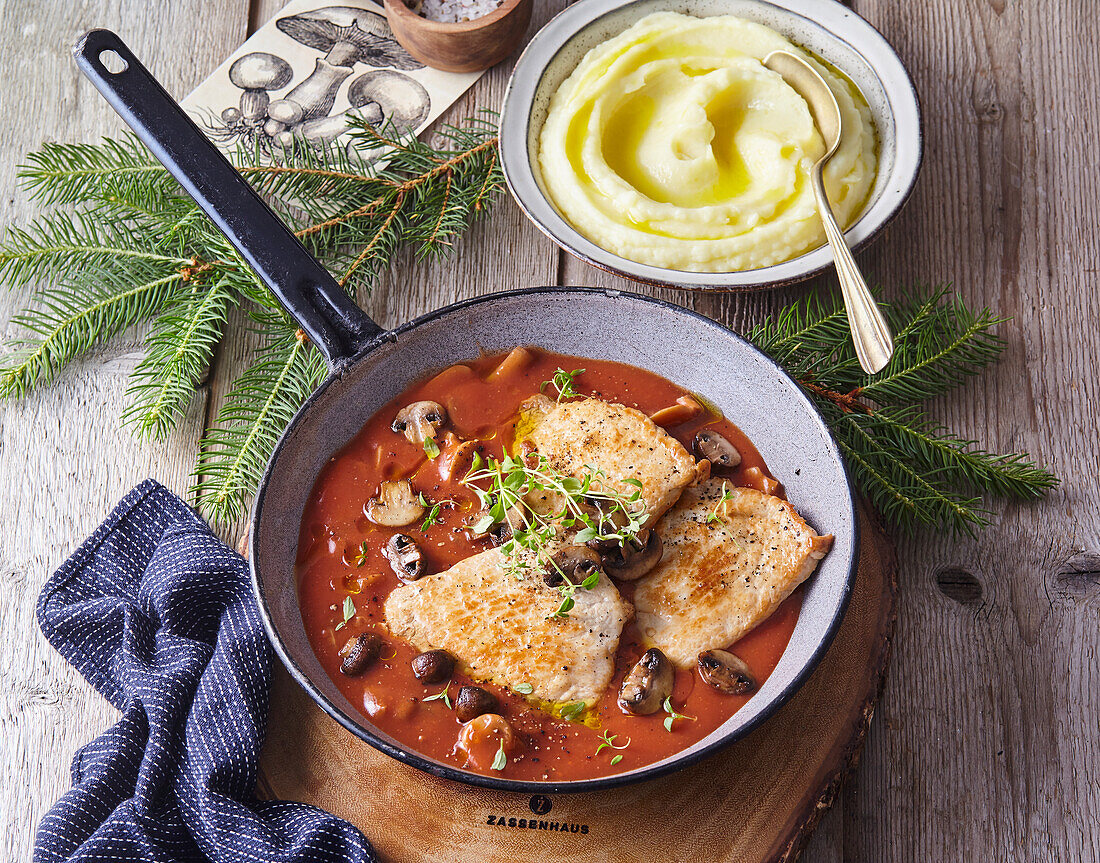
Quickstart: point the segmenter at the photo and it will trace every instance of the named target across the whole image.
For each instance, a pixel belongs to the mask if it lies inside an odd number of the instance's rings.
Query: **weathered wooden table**
[[[925,110],[926,156],[918,191],[904,213],[860,261],[888,294],[912,283],[950,281],[973,304],[989,304],[1015,321],[1000,328],[1010,347],[995,371],[935,407],[942,420],[997,449],[1028,449],[1064,477],[1063,487],[1040,504],[1007,507],[977,541],[956,542],[932,532],[901,541],[900,608],[893,667],[858,770],[806,849],[805,861],[1100,860],[1100,377],[1095,353],[1100,349],[1100,174],[1098,170],[1100,26],[1091,0],[855,0],[854,7],[894,44],[914,76]],[[72,752],[114,721],[115,712],[44,642],[33,617],[35,597],[49,574],[131,486],[150,475],[183,494],[199,437],[250,345],[239,328],[224,345],[179,430],[164,445],[141,446],[118,426],[127,373],[139,359],[140,333],[131,333],[63,375],[57,385],[0,408],[0,860],[28,860],[39,816],[68,786]],[[25,220],[33,207],[15,187],[16,163],[44,139],[80,141],[119,131],[120,123],[68,58],[76,35],[94,25],[117,29],[174,94],[183,96],[280,5],[280,0],[84,0],[8,0],[0,3],[0,52],[8,81],[0,91],[2,223]],[[464,297],[513,286],[581,283],[634,289],[561,254],[507,201],[459,246],[455,259],[439,267],[403,260],[368,300],[368,311],[385,326]],[[741,329],[800,289],[757,297],[664,295]],[[453,110],[458,117],[476,106],[499,106],[510,63],[491,71]],[[22,297],[0,294],[0,322],[16,312]],[[565,0],[540,0],[534,25],[544,22]]]

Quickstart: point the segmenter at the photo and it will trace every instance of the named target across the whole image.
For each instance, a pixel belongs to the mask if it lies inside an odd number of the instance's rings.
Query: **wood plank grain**
[[[131,486],[151,475],[178,491],[184,490],[202,422],[205,396],[196,397],[178,431],[166,443],[141,445],[119,423],[127,375],[140,357],[141,332],[132,330],[64,373],[54,385],[21,400],[0,402],[0,508],[7,528],[0,558],[0,778],[0,860],[30,860],[35,825],[49,806],[70,786],[69,763],[75,750],[110,725],[118,714],[43,640],[34,618],[34,604],[42,583]],[[0,189],[4,190],[2,223],[24,223],[38,210],[15,186],[15,167],[26,152],[47,140],[92,141],[122,129],[113,112],[79,73],[68,52],[80,33],[96,25],[114,28],[175,94],[185,93],[243,38],[247,11],[245,0],[208,4],[193,0],[154,4],[130,0],[91,0],[83,4],[43,0],[34,4],[0,3],[0,53],[10,74],[0,93],[0,111],[7,120],[0,144]],[[24,292],[0,293],[0,318],[5,336],[14,330],[8,321],[25,299]]]
[[[1096,421],[1099,296],[1093,286],[1100,249],[1099,181],[1093,170],[1100,106],[1091,87],[1100,74],[1100,33],[1093,5],[1070,0],[1041,4],[980,0],[903,4],[887,0],[857,0],[853,5],[895,45],[913,75],[925,109],[926,158],[919,189],[904,215],[862,259],[869,271],[891,288],[922,281],[950,281],[973,304],[986,304],[1015,319],[999,329],[1009,344],[1002,362],[979,381],[941,400],[935,413],[952,427],[997,449],[1026,449],[1053,466],[1066,483],[1044,503],[997,507],[997,522],[976,540],[953,542],[927,531],[901,545],[901,604],[894,666],[857,780],[857,792],[845,805],[840,839],[822,834],[803,859],[907,860],[1080,860],[1100,858],[1100,748],[1098,660],[1100,491],[1095,467],[1100,461]]]

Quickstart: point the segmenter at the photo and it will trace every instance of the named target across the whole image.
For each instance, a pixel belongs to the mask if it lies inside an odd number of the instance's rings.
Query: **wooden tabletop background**
[[[912,283],[952,282],[968,301],[1014,317],[999,330],[1009,344],[1002,362],[980,380],[934,405],[935,414],[959,432],[998,449],[1026,449],[1061,475],[1065,484],[1042,503],[1005,507],[977,541],[957,541],[932,531],[900,542],[900,607],[892,670],[859,767],[804,852],[803,861],[1080,861],[1100,859],[1100,390],[1100,203],[1100,26],[1092,0],[855,0],[854,5],[897,49],[915,81],[924,106],[925,160],[917,191],[903,213],[859,261],[887,296]],[[47,645],[34,620],[34,600],[45,579],[130,487],[150,475],[183,494],[198,440],[251,346],[237,320],[178,431],[163,445],[141,446],[119,424],[127,375],[140,358],[141,332],[128,333],[65,374],[49,388],[0,408],[0,860],[29,860],[37,820],[69,786],[69,762],[75,750],[114,722],[117,713]],[[0,0],[0,52],[8,81],[0,90],[0,224],[27,221],[35,209],[15,186],[16,163],[44,140],[89,141],[120,130],[120,122],[75,68],[68,51],[80,32],[97,25],[116,29],[173,94],[182,97],[282,4],[279,0]],[[423,266],[405,257],[365,304],[384,326],[456,300],[503,288],[560,283],[640,288],[597,272],[557,251],[509,200],[457,247],[457,257],[443,266]],[[756,296],[661,294],[742,330],[803,288]],[[447,116],[460,117],[481,106],[499,107],[511,62],[486,75]],[[0,293],[0,320],[6,327],[24,297]],[[566,0],[539,0],[533,27],[545,22]]]

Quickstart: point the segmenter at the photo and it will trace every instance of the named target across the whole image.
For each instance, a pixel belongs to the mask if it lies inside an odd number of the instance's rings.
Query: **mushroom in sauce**
[[[477,686],[461,686],[455,702],[455,713],[460,722],[468,722],[481,715],[494,713],[498,708],[498,700],[493,694]]]
[[[601,569],[602,561],[599,553],[587,546],[570,546],[559,551],[552,557],[543,574],[543,581],[547,586],[558,587],[567,579],[573,584],[579,584]]]
[[[665,699],[671,695],[674,683],[674,669],[672,664],[661,650],[652,647],[644,653],[627,674],[622,683],[618,698],[618,705],[624,713],[635,715],[649,715],[660,710]]]
[[[642,531],[636,538],[626,540],[625,544],[615,546],[603,555],[604,565],[608,574],[619,580],[632,581],[639,579],[653,569],[663,557],[663,544],[655,530]]]
[[[367,502],[366,513],[369,520],[378,525],[389,527],[399,527],[407,525],[420,518],[424,512],[424,508],[420,503],[407,480],[381,482],[378,496]]]
[[[720,470],[731,470],[739,466],[742,460],[741,454],[731,442],[716,431],[705,429],[697,433],[692,444],[693,451],[700,458],[709,460],[714,468]]]
[[[418,681],[428,684],[441,682],[451,677],[455,666],[455,659],[448,651],[441,649],[434,649],[418,654],[411,662],[412,671]]]
[[[748,666],[739,656],[724,650],[714,649],[699,653],[698,666],[700,675],[704,681],[725,695],[748,695],[757,689],[757,683]]]
[[[445,408],[437,402],[425,400],[412,403],[399,410],[390,428],[395,432],[402,433],[410,443],[422,445],[427,438],[434,438],[437,431],[446,422],[447,416]]]
[[[495,713],[485,713],[465,723],[459,735],[456,749],[467,756],[467,765],[483,770],[492,766],[499,751],[503,751],[509,757],[516,749],[518,741],[512,728],[506,719]]]
[[[361,674],[379,657],[383,644],[382,638],[373,633],[363,633],[353,639],[349,639],[350,647],[344,656],[340,666],[340,671],[344,674],[350,676],[356,676]]]
[[[423,559],[421,549],[415,541],[405,534],[396,534],[391,537],[383,548],[383,553],[389,562],[394,573],[403,581],[407,582],[416,580],[421,576],[423,568]]]

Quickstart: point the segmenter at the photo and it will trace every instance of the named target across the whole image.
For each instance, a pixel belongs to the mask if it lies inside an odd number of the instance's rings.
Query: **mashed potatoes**
[[[727,272],[767,266],[793,258],[825,242],[809,180],[809,170],[825,149],[807,104],[781,77],[763,66],[762,57],[779,48],[806,57],[832,87],[843,114],[845,133],[839,151],[824,169],[825,185],[840,225],[850,224],[866,202],[876,173],[875,140],[869,109],[855,87],[770,28],[731,16],[697,18],[667,11],[648,15],[624,32],[591,50],[554,95],[540,138],[539,164],[547,192],[566,219],[598,246],[633,261],[664,268],[700,272]]]

